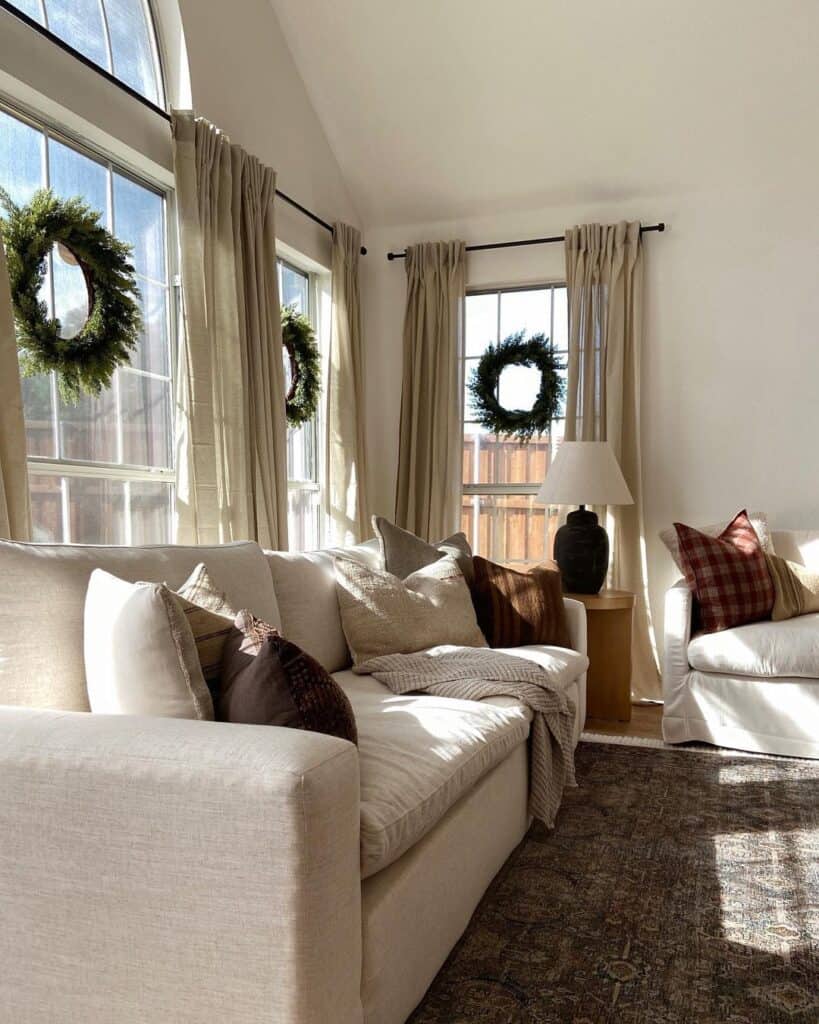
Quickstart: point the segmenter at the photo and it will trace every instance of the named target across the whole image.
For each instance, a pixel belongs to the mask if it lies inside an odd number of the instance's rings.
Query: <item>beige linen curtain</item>
[[[648,599],[645,554],[641,458],[640,395],[643,283],[643,254],[639,222],[621,222],[615,225],[590,224],[565,230],[566,276],[569,300],[569,348],[565,435],[567,440],[607,440],[612,446],[634,499],[633,506],[615,506],[603,511],[603,525],[608,526],[612,553],[609,585],[636,593],[632,654],[632,696],[634,700],[660,698],[659,673]]]
[[[187,111],[173,113],[175,167],[180,230],[184,331],[180,344],[177,384],[177,540],[182,543],[221,543],[248,537],[274,549],[287,547],[286,421],[273,209],[275,175],[204,120]]]
[[[463,438],[460,357],[465,286],[465,245],[461,240],[409,246],[406,253],[407,294],[403,338],[403,374],[396,501],[396,524],[428,540],[439,539],[458,529]]]
[[[357,229],[337,222],[334,226],[332,257],[332,324],[327,403],[327,500],[332,544],[343,546],[357,543],[370,535],[366,487],[366,462],[363,349],[359,277],[361,234]]]
[[[0,235],[0,537],[17,540],[28,540],[31,535],[30,503],[26,456],[26,440],[15,329],[5,250]]]

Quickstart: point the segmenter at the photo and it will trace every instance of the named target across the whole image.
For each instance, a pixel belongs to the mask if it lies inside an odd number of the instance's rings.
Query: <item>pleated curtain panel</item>
[[[403,333],[403,368],[396,503],[396,524],[428,540],[439,540],[459,528],[462,450],[463,440],[461,371],[459,361],[462,339],[462,314],[465,297],[465,242],[453,241],[408,246],[406,259],[407,293]]]
[[[26,439],[15,328],[5,249],[0,236],[0,537],[17,540],[29,540],[31,535],[30,505],[26,455]]]
[[[643,251],[639,222],[621,222],[615,225],[585,225],[565,230],[565,253],[569,308],[569,347],[565,434],[566,440],[609,441],[634,499],[634,505],[597,510],[609,531],[612,554],[609,585],[636,593],[632,659],[632,696],[633,700],[660,698],[660,679],[647,593],[641,456],[640,384],[643,304]]]
[[[370,535],[366,482],[366,458],[362,328],[359,274],[361,235],[356,228],[337,222],[334,226],[332,252],[332,322],[327,401],[327,504],[332,544],[343,546],[358,543]]]
[[[230,142],[227,136],[190,112],[173,113],[174,154],[180,233],[184,326],[179,348],[176,421],[177,484],[177,543],[222,543],[240,539],[256,539],[263,547],[287,549],[287,490],[285,388],[276,261],[274,206],[276,173]]]

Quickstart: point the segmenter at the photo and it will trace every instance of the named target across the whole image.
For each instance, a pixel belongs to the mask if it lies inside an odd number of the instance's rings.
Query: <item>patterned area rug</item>
[[[463,937],[410,1020],[414,1024],[735,1024],[815,1024],[819,1021],[819,762],[758,756],[583,743],[577,750],[578,789],[568,791],[553,833],[535,825],[492,884]]]

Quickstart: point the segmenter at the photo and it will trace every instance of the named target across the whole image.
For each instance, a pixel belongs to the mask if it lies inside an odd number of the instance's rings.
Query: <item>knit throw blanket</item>
[[[484,648],[434,648],[426,652],[380,656],[369,660],[355,668],[356,673],[372,675],[396,694],[421,691],[448,698],[476,700],[504,695],[512,697],[529,707],[533,713],[530,750],[529,813],[552,828],[565,786],[574,786],[573,732],[575,712],[574,704],[556,685],[549,669],[525,659]]]

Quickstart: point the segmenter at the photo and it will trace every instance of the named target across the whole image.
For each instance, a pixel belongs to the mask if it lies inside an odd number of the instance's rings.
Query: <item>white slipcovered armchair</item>
[[[810,614],[779,622],[763,621],[716,633],[692,635],[693,597],[683,579],[666,593],[663,677],[663,737],[669,743],[701,741],[739,749],[819,759],[819,614]],[[775,553],[819,572],[819,530],[773,532]]]

